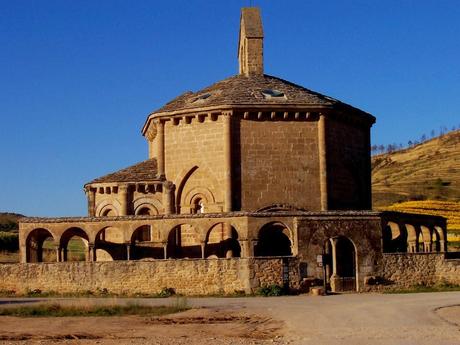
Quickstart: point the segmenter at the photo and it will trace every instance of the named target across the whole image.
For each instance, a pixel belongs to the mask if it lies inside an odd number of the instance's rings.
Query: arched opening
[[[130,259],[136,260],[149,259],[164,259],[165,256],[163,244],[153,241],[153,229],[151,225],[144,225],[137,228],[133,233],[131,238]]]
[[[240,245],[238,241],[238,233],[236,229],[229,224],[225,223],[218,223],[211,227],[207,233],[206,238],[205,252],[204,256],[207,258],[220,258],[241,257],[241,249]]]
[[[116,211],[113,208],[107,207],[108,208],[104,208],[101,212],[101,216],[106,217],[116,217],[117,215]]]
[[[60,245],[61,261],[88,261],[88,236],[83,229],[74,227],[66,230],[62,235]]]
[[[95,248],[96,254],[95,261],[105,261],[122,260],[126,260],[128,256],[127,253],[127,247],[124,238],[123,232],[119,229],[115,227],[106,227],[98,232],[95,238]]]
[[[416,230],[414,226],[410,224],[405,224],[405,227],[407,235],[407,251],[413,253],[417,252],[418,246],[418,235]]]
[[[348,238],[344,236],[340,236],[329,239],[325,244],[325,252],[329,254],[328,267],[326,267],[327,279],[333,292],[346,291],[352,291],[356,290],[356,262],[357,254],[353,242]]]
[[[407,233],[400,228],[398,224],[393,222],[389,222],[383,229],[382,238],[382,249],[384,253],[407,252]]]
[[[137,208],[135,214],[138,215],[157,215],[158,213],[158,212],[154,206],[148,205],[148,206],[144,204],[144,205],[141,206]]]
[[[284,224],[280,223],[270,223],[265,225],[259,230],[258,237],[258,242],[255,248],[255,256],[292,256],[292,242],[290,238],[289,230]]]
[[[26,240],[26,262],[57,262],[55,243],[53,236],[49,230],[42,228],[32,230]]]
[[[200,196],[196,196],[198,197],[193,198],[191,204],[191,213],[194,214],[201,214],[205,212],[204,202],[202,197]]]
[[[167,246],[167,258],[202,258],[203,255],[202,250],[203,252],[202,244],[199,238],[199,235],[193,226],[188,224],[182,224],[175,227],[169,232]]]
[[[421,227],[420,225],[419,239],[418,244],[419,242],[419,252],[431,252],[432,250],[432,245],[431,241],[432,239],[432,235],[431,230],[427,227],[422,225]]]

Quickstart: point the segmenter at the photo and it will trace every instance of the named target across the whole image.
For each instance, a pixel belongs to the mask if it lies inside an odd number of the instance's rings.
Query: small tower
[[[263,75],[264,71],[263,64],[263,28],[259,8],[251,7],[242,8],[241,13],[240,25],[239,42],[238,54],[239,64],[239,73],[243,75]]]

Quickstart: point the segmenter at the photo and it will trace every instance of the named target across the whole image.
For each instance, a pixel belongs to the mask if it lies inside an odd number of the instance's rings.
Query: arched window
[[[204,206],[203,199],[199,197],[193,200],[192,206],[191,210],[193,214],[200,214],[204,213]]]

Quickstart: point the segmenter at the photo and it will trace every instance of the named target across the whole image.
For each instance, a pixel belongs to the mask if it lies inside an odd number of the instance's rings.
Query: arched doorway
[[[212,226],[207,233],[206,238],[205,252],[204,257],[207,258],[211,257],[214,258],[221,258],[240,257],[241,253],[241,248],[238,241],[238,232],[230,224],[224,223],[219,223]]]
[[[258,238],[258,242],[254,250],[255,251],[254,256],[292,256],[292,242],[290,237],[289,230],[284,224],[276,222],[278,223],[270,223],[263,226],[259,231]]]
[[[144,225],[137,228],[133,233],[131,237],[130,259],[136,260],[149,259],[165,259],[165,251],[163,245],[160,243],[153,241],[153,229],[151,225]]]
[[[66,230],[61,236],[60,247],[60,253],[62,261],[88,261],[88,236],[85,231],[79,228],[74,227]]]
[[[328,258],[326,261],[326,278],[333,292],[350,291],[354,291],[357,289],[356,280],[357,275],[356,266],[356,251],[355,246],[351,240],[344,236],[339,236],[327,240],[325,244],[325,252]]]
[[[204,243],[200,242],[199,235],[193,226],[188,224],[176,225],[169,233],[167,245],[167,258],[203,258]]]
[[[42,228],[38,228],[40,229],[35,229],[28,234],[26,241],[26,262],[57,262],[55,243],[53,236],[49,230]]]

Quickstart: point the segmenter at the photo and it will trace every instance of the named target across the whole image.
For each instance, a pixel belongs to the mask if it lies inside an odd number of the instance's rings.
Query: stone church
[[[239,73],[196,92],[186,92],[148,115],[141,129],[149,149],[149,157],[145,161],[88,182],[84,187],[88,202],[88,216],[76,218],[23,218],[20,223],[21,263],[44,262],[44,240],[51,240],[53,251],[51,267],[59,272],[91,270],[91,279],[77,282],[69,289],[87,289],[104,284],[113,292],[123,288],[111,281],[99,282],[97,272],[117,272],[123,266],[123,284],[133,291],[150,292],[166,285],[180,292],[193,294],[237,291],[253,292],[259,287],[275,283],[299,290],[304,281],[325,281],[333,291],[351,290],[364,291],[371,278],[381,273],[384,252],[403,253],[430,253],[446,251],[446,222],[442,217],[371,211],[371,186],[370,130],[376,119],[371,114],[339,101],[277,77],[265,74],[263,49],[264,33],[259,9],[251,7],[241,10],[238,53]],[[72,238],[80,238],[86,245],[85,263],[75,263],[69,260],[68,243]]]

